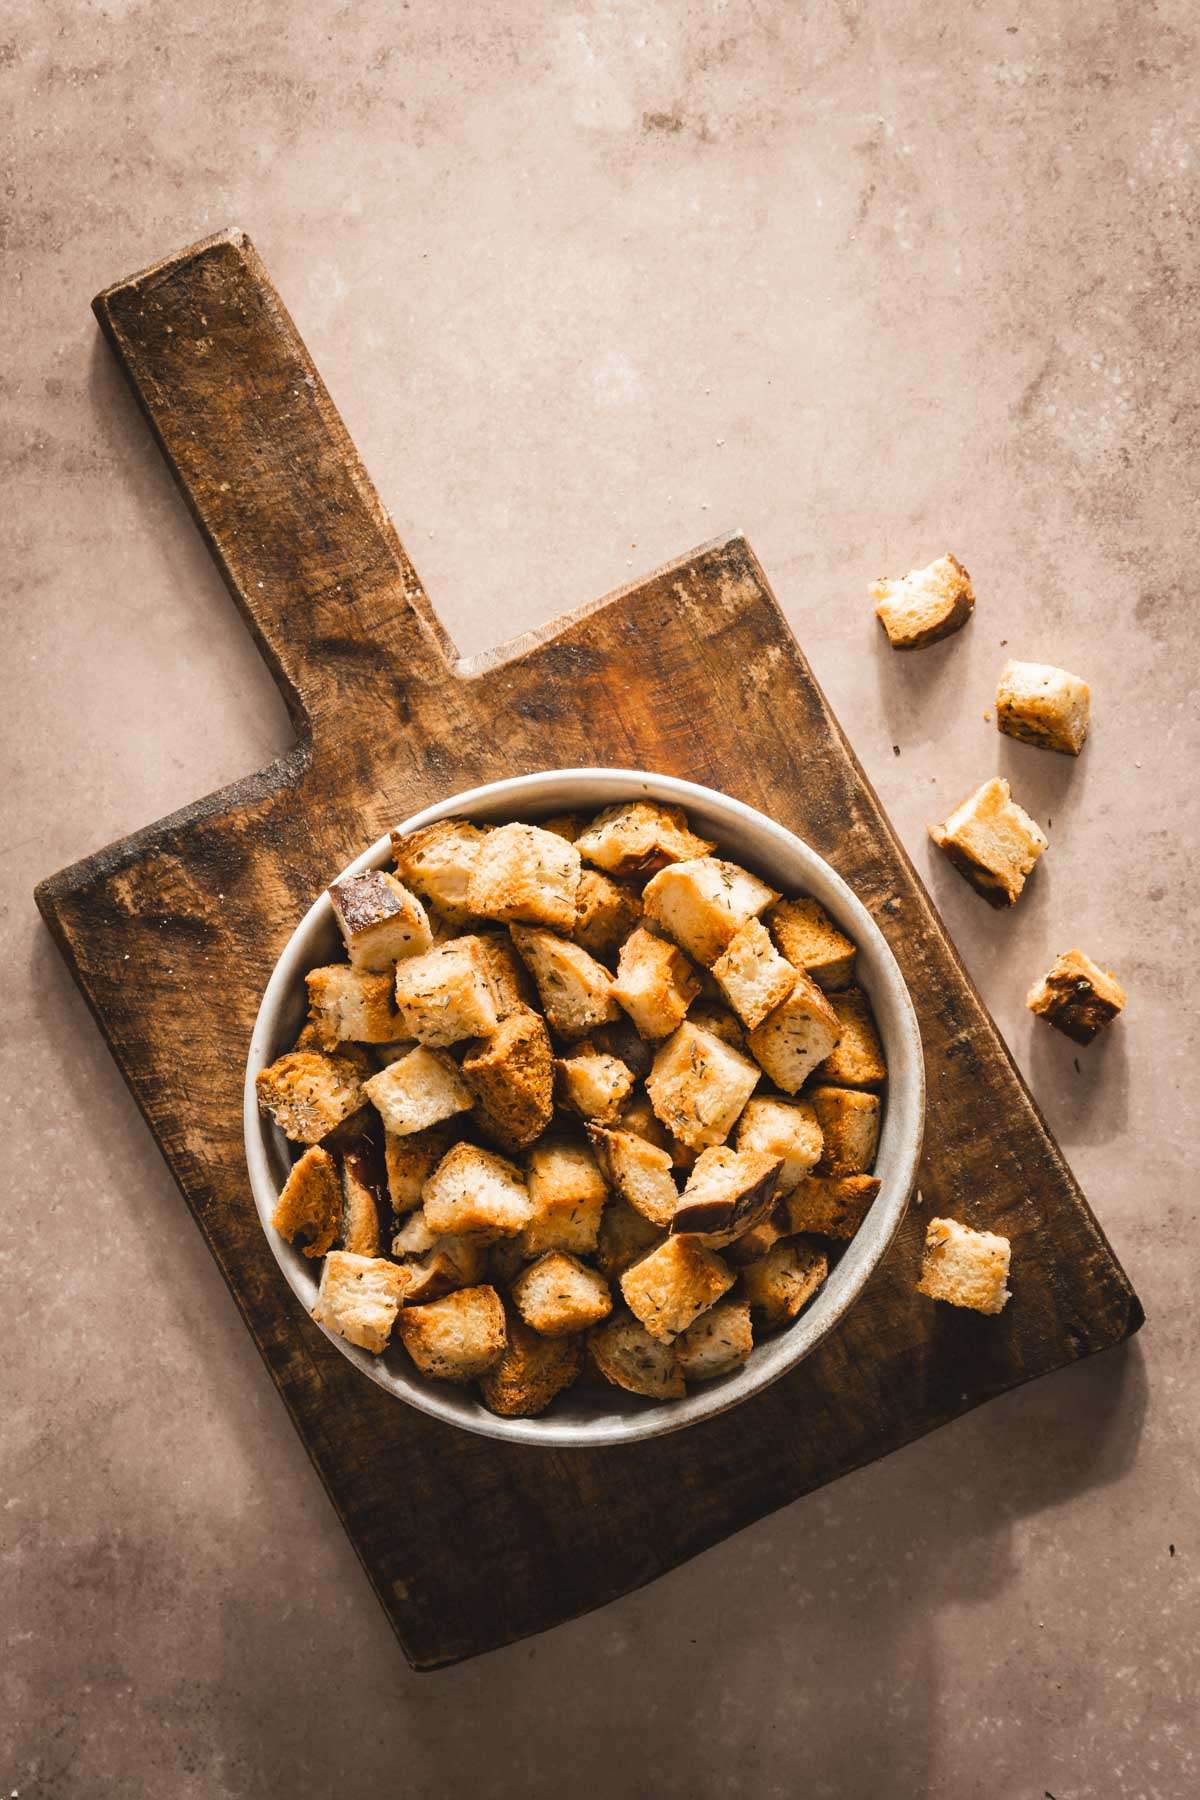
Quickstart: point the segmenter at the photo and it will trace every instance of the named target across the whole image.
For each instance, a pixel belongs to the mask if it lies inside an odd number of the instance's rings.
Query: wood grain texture
[[[456,659],[293,326],[247,238],[233,231],[194,247],[100,295],[95,311],[198,523],[288,702],[298,746],[274,765],[44,882],[36,898],[203,1232],[411,1662],[435,1668],[545,1628],[642,1584],[754,1519],[1024,1381],[1124,1339],[1142,1323],[1141,1309],[789,632],[747,542],[731,536],[488,657]],[[925,1044],[929,1095],[923,1197],[859,1304],[821,1350],[769,1391],[717,1420],[647,1444],[587,1453],[508,1447],[436,1424],[365,1383],[297,1308],[262,1236],[245,1177],[240,1111],[245,1052],[262,987],[292,927],[330,874],[398,819],[449,792],[503,775],[582,763],[654,768],[719,787],[794,828],[851,881],[887,935],[913,992]],[[995,1226],[1013,1239],[1015,1302],[996,1320],[931,1305],[913,1293],[925,1220],[936,1210]]]

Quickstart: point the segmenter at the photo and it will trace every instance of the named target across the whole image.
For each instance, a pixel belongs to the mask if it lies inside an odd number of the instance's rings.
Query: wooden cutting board
[[[461,661],[445,636],[286,311],[246,236],[232,231],[191,248],[101,294],[94,310],[233,595],[284,693],[299,741],[279,762],[45,881],[36,898],[210,1247],[411,1663],[433,1669],[549,1627],[646,1582],[762,1515],[1027,1380],[1126,1338],[1143,1322],[1140,1307],[813,678],[746,540],[733,535],[488,656]],[[796,830],[854,885],[888,937],[916,1000],[925,1045],[929,1095],[923,1197],[859,1304],[821,1350],[768,1392],[712,1422],[643,1445],[585,1453],[506,1447],[426,1419],[362,1379],[303,1315],[277,1269],[252,1205],[242,1154],[241,1091],[247,1044],[261,991],[287,935],[331,873],[400,818],[457,789],[537,768],[592,764],[654,768],[724,789]],[[933,1305],[913,1293],[924,1223],[936,1211],[1000,1229],[1013,1239],[1014,1300],[996,1320]]]

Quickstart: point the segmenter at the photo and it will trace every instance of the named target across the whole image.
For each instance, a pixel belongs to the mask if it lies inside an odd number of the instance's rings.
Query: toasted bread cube
[[[420,901],[389,871],[371,870],[336,883],[328,889],[336,919],[353,966],[364,971],[389,971],[394,963],[431,948],[432,934],[426,912]]]
[[[1034,820],[1012,799],[1008,781],[997,777],[987,781],[941,824],[928,826],[930,838],[990,905],[998,909],[1015,904],[1034,865],[1048,847],[1048,840]]]
[[[438,911],[450,925],[461,926],[472,916],[467,901],[468,889],[485,833],[478,827],[464,820],[441,820],[407,834],[392,833],[393,857],[398,875],[405,883]]]
[[[671,1152],[631,1132],[594,1126],[589,1128],[589,1135],[601,1169],[609,1182],[628,1203],[655,1226],[666,1228],[674,1216],[679,1197],[672,1171]]]
[[[533,1009],[523,1008],[500,1022],[494,1033],[471,1046],[461,1063],[461,1072],[475,1097],[474,1115],[484,1133],[506,1151],[516,1153],[535,1141],[549,1124],[553,1114],[554,1058],[544,1020]]]
[[[406,1297],[407,1304],[420,1304],[463,1288],[476,1286],[486,1278],[488,1247],[477,1240],[435,1233],[430,1229],[422,1209],[410,1214],[392,1240],[392,1254],[401,1260],[410,1277]]]
[[[520,1169],[493,1152],[465,1143],[453,1145],[422,1186],[422,1200],[426,1222],[435,1233],[489,1239],[515,1235],[531,1220],[533,1209]]]
[[[756,1064],[719,1038],[685,1021],[660,1048],[645,1086],[657,1117],[686,1147],[696,1150],[724,1142],[760,1077]]]
[[[392,1030],[391,1036],[407,1035],[430,1047],[444,1047],[464,1039],[491,1035],[498,1025],[498,1013],[488,957],[475,936],[459,937],[397,965],[395,976],[395,992],[401,1031]]]
[[[386,1130],[384,1147],[387,1188],[393,1212],[399,1218],[420,1206],[422,1185],[451,1146],[453,1129],[448,1123],[444,1122],[400,1137]]]
[[[532,1330],[519,1316],[510,1316],[507,1322],[508,1346],[500,1359],[480,1378],[480,1394],[486,1408],[501,1417],[533,1417],[544,1412],[556,1396],[575,1382],[582,1366],[583,1341],[581,1337],[546,1338]]]
[[[752,1030],[789,996],[796,985],[798,970],[776,950],[767,929],[755,918],[747,921],[734,936],[712,967],[712,972],[729,1004],[746,1027]]]
[[[645,1092],[635,1092],[622,1109],[617,1122],[617,1129],[645,1139],[660,1148],[671,1150],[674,1142],[671,1135],[657,1118]]]
[[[511,1292],[513,1302],[526,1324],[543,1336],[559,1337],[585,1330],[608,1316],[612,1309],[612,1299],[607,1282],[599,1272],[586,1266],[574,1256],[560,1251],[550,1251],[523,1271],[513,1284]]]
[[[550,1029],[567,1039],[578,1039],[597,1026],[618,1017],[618,1006],[612,994],[612,977],[606,969],[577,944],[541,929],[515,925],[509,927],[516,947],[534,978]]]
[[[334,1049],[343,1039],[361,1043],[388,1042],[401,1036],[401,1028],[392,1004],[390,973],[365,972],[346,963],[313,969],[306,976],[311,1021],[327,1049]]]
[[[996,720],[999,731],[1024,742],[1078,757],[1088,734],[1090,711],[1090,688],[1086,681],[1052,665],[1008,660],[1001,671],[996,694]]]
[[[359,1069],[353,1061],[311,1050],[287,1052],[256,1076],[256,1091],[259,1107],[270,1114],[279,1128],[290,1140],[312,1145],[325,1137],[341,1122],[362,1108],[365,1090]]]
[[[570,931],[576,920],[576,898],[581,866],[579,852],[562,837],[531,825],[513,822],[489,831],[478,849],[467,893],[467,903],[474,914],[507,923],[514,921]]]
[[[887,1076],[887,1067],[869,1000],[861,989],[847,989],[830,995],[829,1000],[837,1019],[838,1037],[836,1045],[820,1066],[818,1073],[820,1083],[853,1088],[873,1088],[882,1085]]]
[[[746,1032],[733,1011],[722,1001],[700,998],[692,1004],[688,1012],[688,1022],[718,1037],[744,1054],[747,1053]]]
[[[707,856],[669,866],[651,879],[643,893],[644,909],[688,955],[706,966],[714,964],[742,925],[778,900],[779,894],[739,865],[715,857]]]
[[[842,1175],[866,1173],[873,1167],[878,1145],[881,1110],[880,1100],[875,1094],[855,1089],[822,1084],[810,1088],[808,1096],[821,1128],[823,1147],[817,1173]]]
[[[654,873],[669,864],[706,855],[715,845],[691,833],[684,810],[646,800],[615,805],[602,811],[575,841],[581,857],[612,876],[635,877]]]
[[[613,1195],[604,1208],[599,1229],[596,1253],[596,1263],[610,1280],[620,1275],[652,1245],[662,1240],[662,1231],[636,1210],[621,1195]]]
[[[569,843],[574,843],[587,826],[587,815],[582,812],[564,812],[543,820],[539,821],[540,828],[557,836]]]
[[[1010,1269],[1011,1243],[1005,1236],[973,1229],[953,1219],[933,1218],[927,1226],[923,1263],[917,1291],[931,1298],[988,1314],[999,1314],[1011,1296],[1007,1284]]]
[[[1047,975],[1030,989],[1026,1002],[1028,1008],[1079,1044],[1086,1045],[1123,1010],[1127,996],[1113,973],[1102,969],[1076,947],[1058,956]]]
[[[697,1320],[674,1341],[673,1347],[678,1365],[686,1381],[707,1381],[731,1373],[745,1364],[754,1346],[750,1310],[748,1303],[732,1300],[719,1302]]]
[[[596,1157],[586,1144],[567,1140],[546,1141],[530,1150],[526,1159],[526,1180],[533,1214],[520,1235],[521,1252],[530,1259],[552,1249],[586,1255],[595,1249],[608,1189]]]
[[[817,1163],[822,1153],[823,1143],[821,1129],[813,1108],[806,1100],[786,1100],[766,1096],[750,1099],[738,1121],[735,1140],[738,1150],[757,1150],[782,1159],[782,1164],[776,1192],[782,1197],[794,1189]]]
[[[924,569],[914,570],[899,580],[883,578],[873,583],[870,591],[877,615],[894,649],[911,650],[927,646],[959,630],[971,615],[975,601],[967,569],[949,552]]]
[[[507,931],[490,929],[473,933],[472,940],[488,970],[498,1017],[502,1020],[533,1005],[537,997],[536,988]]]
[[[652,1336],[667,1344],[726,1293],[737,1278],[717,1254],[693,1236],[671,1236],[647,1253],[621,1275],[620,1286],[627,1305]]]
[[[507,1345],[506,1321],[502,1301],[492,1286],[483,1285],[456,1291],[438,1300],[405,1308],[398,1325],[399,1337],[418,1370],[427,1377],[465,1383],[482,1375],[502,1357]]]
[[[386,1347],[409,1285],[406,1270],[386,1260],[335,1250],[326,1255],[312,1318],[319,1324],[353,1344],[378,1355]]]
[[[854,1173],[844,1175],[808,1176],[784,1199],[791,1233],[806,1232],[839,1239],[851,1239],[860,1227],[880,1189],[880,1180],[868,1174]]]
[[[473,1095],[455,1063],[446,1053],[420,1046],[373,1077],[362,1088],[381,1116],[386,1130],[398,1136],[407,1136],[472,1108]]]
[[[336,1162],[323,1147],[313,1144],[294,1164],[278,1197],[272,1216],[272,1227],[290,1243],[300,1238],[304,1256],[312,1258],[324,1256],[337,1237],[341,1216],[341,1189]]]
[[[766,913],[766,921],[782,954],[795,967],[802,970],[826,992],[847,986],[853,979],[857,952],[854,942],[839,929],[822,906],[814,898],[782,899]]]
[[[725,1145],[708,1148],[699,1155],[682,1194],[670,1226],[672,1234],[685,1233],[699,1235],[710,1247],[718,1248],[731,1243],[767,1216],[774,1202],[783,1159],[755,1150],[734,1150]]]
[[[637,925],[642,915],[641,895],[627,884],[618,883],[594,868],[583,867],[576,892],[577,913],[571,937],[594,957],[605,960],[615,956],[620,946]]]
[[[380,1064],[380,1052],[387,1047],[373,1044],[369,1051],[364,1045],[348,1041],[339,1041],[333,1035],[327,1022],[320,1022],[311,1012],[293,1047],[294,1051],[316,1050],[335,1055],[356,1069],[362,1078],[369,1076]]]
[[[683,1376],[672,1345],[658,1340],[649,1334],[641,1323],[627,1312],[621,1312],[589,1337],[588,1349],[595,1367],[607,1382],[624,1390],[651,1399],[663,1400],[682,1397],[686,1391]]]
[[[775,1244],[765,1256],[744,1268],[741,1277],[744,1293],[753,1313],[766,1329],[773,1329],[794,1319],[823,1283],[828,1273],[828,1259],[825,1251],[804,1238],[790,1237]]]
[[[633,1072],[616,1057],[599,1052],[580,1050],[568,1058],[559,1059],[556,1064],[556,1090],[560,1103],[586,1119],[610,1122],[616,1118],[634,1086]]]
[[[790,1235],[791,1229],[786,1200],[777,1199],[767,1214],[722,1249],[723,1258],[733,1267],[740,1268],[762,1259],[781,1238]]]
[[[616,981],[612,990],[614,997],[632,1020],[640,1035],[652,1041],[667,1036],[681,1024],[692,1000],[699,991],[699,980],[687,957],[673,944],[639,927],[625,941],[620,950]]]
[[[796,971],[796,984],[788,998],[771,1012],[747,1039],[750,1052],[775,1085],[788,1094],[795,1094],[815,1068],[831,1053],[839,1038],[838,1018],[830,999],[801,971]]]
[[[369,1258],[379,1257],[381,1246],[381,1192],[372,1177],[376,1172],[371,1166],[371,1159],[355,1153],[342,1155],[340,1163],[340,1177],[342,1200],[340,1230],[340,1245],[343,1250]]]

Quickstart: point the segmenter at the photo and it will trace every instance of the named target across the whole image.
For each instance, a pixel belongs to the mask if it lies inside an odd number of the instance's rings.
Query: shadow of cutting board
[[[1128,1337],[1142,1311],[789,632],[748,543],[733,535],[484,658],[458,660],[261,262],[243,233],[227,232],[100,295],[94,310],[233,595],[286,697],[299,742],[281,761],[45,881],[36,898],[210,1247],[411,1663],[422,1669],[445,1665],[555,1624],[642,1584],[764,1514],[1023,1382]],[[361,1378],[306,1318],[279,1274],[251,1202],[243,1160],[240,1084],[257,1001],[284,940],[329,875],[397,820],[452,791],[537,768],[593,764],[653,768],[722,788],[796,830],[851,881],[887,935],[913,993],[925,1044],[929,1096],[923,1196],[863,1298],[825,1347],[768,1392],[707,1424],[647,1444],[589,1452],[512,1448],[449,1428],[404,1407]],[[925,1220],[936,1210],[995,1227],[1014,1241],[1014,1300],[997,1320],[935,1306],[913,1293]]]

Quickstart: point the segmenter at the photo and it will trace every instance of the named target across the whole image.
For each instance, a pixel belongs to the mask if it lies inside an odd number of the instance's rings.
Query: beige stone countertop
[[[303,1795],[835,1797],[840,1800],[1184,1800],[1200,1791],[1200,1502],[1197,1495],[1197,601],[1189,571],[1196,549],[1200,121],[1197,10],[1183,0],[976,8],[864,3],[385,0],[14,2],[0,26],[3,254],[5,1200],[0,1227],[6,1330],[0,1422],[0,1791],[26,1800]],[[89,315],[97,289],[227,224],[245,227],[262,251],[450,632],[467,652],[493,645],[735,526],[746,530],[801,642],[1146,1306],[1150,1323],[1132,1345],[1011,1395],[737,1536],[650,1588],[551,1634],[432,1677],[410,1674],[204,1246],[32,905],[35,880],[268,761],[290,741],[284,712]],[[926,842],[925,826],[997,770],[1049,833],[1052,848],[1011,916],[993,914]],[[985,717],[1006,655],[1060,663],[1093,683],[1095,732],[1078,763],[1002,740]],[[951,548],[972,571],[979,607],[963,634],[917,657],[892,654],[871,617],[867,586]],[[1125,1019],[1084,1053],[1024,1011],[1027,985],[1071,942],[1117,971],[1131,996]]]

